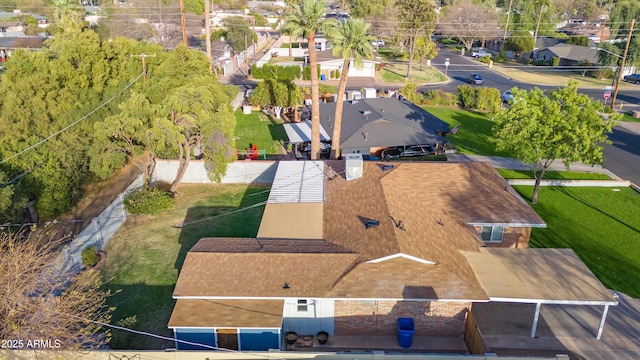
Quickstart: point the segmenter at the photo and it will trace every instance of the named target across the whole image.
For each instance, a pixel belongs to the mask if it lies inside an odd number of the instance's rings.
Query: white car
[[[514,98],[513,94],[512,94],[511,90],[506,90],[502,95],[502,100],[504,103],[508,103],[512,101]]]
[[[371,42],[372,45],[378,47],[380,47],[385,46],[385,42],[383,40],[377,39],[379,40],[375,40]]]
[[[491,56],[493,55],[489,52],[483,49],[479,49],[479,50],[472,51],[472,57],[477,58],[485,56]]]

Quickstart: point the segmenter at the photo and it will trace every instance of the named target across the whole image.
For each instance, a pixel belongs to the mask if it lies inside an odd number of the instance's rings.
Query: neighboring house
[[[332,55],[330,50],[325,50],[323,43],[318,43],[322,51],[318,51],[317,55],[318,57],[318,64],[320,67],[320,71],[321,75],[324,75],[325,79],[333,79],[331,72],[338,69],[342,74],[342,68],[344,61],[342,58],[337,58]],[[352,58],[349,69],[348,77],[367,77],[371,78],[375,77],[376,67],[379,61],[375,61],[366,59],[363,60],[363,67],[360,69],[356,68]]]
[[[427,145],[445,144],[445,140],[442,135],[450,130],[448,124],[420,107],[405,100],[401,100],[395,98],[373,98],[345,101],[343,108],[343,118],[341,130],[341,150],[343,154],[352,153],[359,153],[365,156],[377,154],[381,149],[394,146]],[[322,141],[329,141],[333,133],[333,127],[336,103],[320,103],[320,117]],[[310,126],[305,122],[297,124],[284,124],[290,143],[297,144],[310,142]]]
[[[287,331],[309,336],[325,330],[334,339],[350,336],[396,337],[398,317],[414,318],[416,337],[447,336],[461,339],[467,316],[474,303],[491,301],[535,303],[539,304],[616,305],[614,297],[593,275],[571,250],[527,249],[530,227],[546,227],[544,222],[488,163],[389,163],[363,162],[361,156],[349,155],[346,161],[280,161],[256,238],[203,238],[187,253],[173,295],[176,303],[168,324],[178,340],[189,341],[193,344],[176,342],[177,349],[201,349],[197,344],[240,350],[297,349],[282,342]],[[508,248],[483,248],[493,244]]]
[[[27,37],[24,36],[20,37],[0,37],[0,62],[6,61],[11,55],[12,51],[19,49],[41,49],[44,45],[43,39],[39,37],[35,36],[29,36]]]
[[[0,11],[0,22],[9,21],[14,21],[16,17],[23,16],[31,16],[35,19],[37,23],[40,28],[45,28],[49,25],[48,20],[46,17],[36,14],[23,12],[19,10],[15,10],[11,12],[6,12]],[[21,26],[24,25],[20,21]],[[23,29],[18,30],[23,32]],[[16,36],[15,34],[10,36]]]
[[[561,43],[535,51],[534,58],[537,61],[546,61],[551,62],[555,57],[560,58],[559,66],[577,66],[585,63],[594,64],[598,64],[599,62],[597,54],[598,50],[588,47],[563,43]]]

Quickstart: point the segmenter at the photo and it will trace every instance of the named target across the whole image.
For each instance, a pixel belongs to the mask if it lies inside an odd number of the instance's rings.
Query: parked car
[[[477,58],[485,56],[491,56],[492,54],[486,50],[484,49],[480,49],[476,50],[472,50],[471,56],[475,58]]]
[[[389,148],[383,151],[381,155],[383,159],[388,160],[395,158],[404,157],[424,156],[436,153],[431,145],[414,145],[416,146],[402,147],[395,147]]]
[[[631,74],[629,75],[625,75],[622,79],[626,82],[636,83],[634,84],[640,84],[640,74]]]
[[[468,75],[467,80],[466,78],[467,83],[479,85],[482,85],[484,81],[480,74],[474,73],[472,73]]]
[[[512,94],[511,90],[506,90],[502,95],[502,100],[504,103],[508,103],[512,101],[514,98],[513,94]]]
[[[375,40],[371,42],[372,45],[378,47],[380,47],[385,46],[385,42],[383,40],[379,39],[377,40]]]

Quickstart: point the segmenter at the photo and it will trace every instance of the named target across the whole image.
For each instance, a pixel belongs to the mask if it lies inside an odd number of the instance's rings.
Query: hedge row
[[[251,68],[251,73],[253,78],[258,79],[267,79],[288,80],[292,80],[299,79],[301,75],[301,70],[299,66],[286,66],[266,64],[258,68],[254,63]]]
[[[465,108],[494,113],[498,112],[501,107],[501,95],[499,90],[495,88],[479,87],[475,87],[468,85],[462,85],[457,88],[457,93],[452,93],[439,89],[428,90],[422,94],[416,91],[416,86],[413,84],[408,84],[400,90],[401,94],[409,101],[420,105],[437,106],[453,106],[458,105]]]

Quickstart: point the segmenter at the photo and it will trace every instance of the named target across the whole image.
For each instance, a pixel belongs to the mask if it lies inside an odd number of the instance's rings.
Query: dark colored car
[[[482,85],[484,81],[480,74],[475,73],[471,73],[467,78],[467,83],[479,85]]]
[[[383,159],[388,160],[395,158],[402,157],[409,157],[430,155],[431,154],[436,154],[431,145],[415,145],[417,146],[401,147],[397,147],[389,148],[383,151],[381,155]]]
[[[626,82],[632,82],[630,83],[640,84],[640,74],[631,74],[623,77],[623,80]]]

